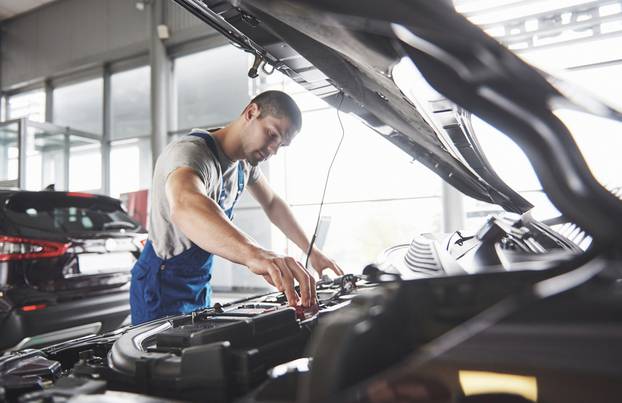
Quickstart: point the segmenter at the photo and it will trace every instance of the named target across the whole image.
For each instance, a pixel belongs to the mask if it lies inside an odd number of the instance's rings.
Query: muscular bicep
[[[205,186],[197,173],[194,169],[187,167],[180,167],[171,172],[166,181],[165,188],[167,200],[170,208],[172,210],[178,206],[184,204],[188,199],[200,195],[204,195],[205,190]]]

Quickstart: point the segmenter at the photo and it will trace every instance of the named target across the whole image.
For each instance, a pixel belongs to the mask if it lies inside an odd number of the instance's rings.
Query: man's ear
[[[254,117],[256,118],[260,115],[260,111],[258,105],[254,103],[250,103],[246,108],[243,113],[245,120],[250,120]]]

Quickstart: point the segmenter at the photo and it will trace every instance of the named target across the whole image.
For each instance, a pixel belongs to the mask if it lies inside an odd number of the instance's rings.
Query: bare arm
[[[285,293],[290,304],[295,305],[298,301],[294,286],[294,279],[299,282],[303,305],[310,306],[315,300],[315,281],[302,266],[291,257],[278,255],[272,252],[259,247],[253,240],[232,224],[217,203],[203,194],[204,185],[194,170],[186,167],[176,169],[170,174],[166,183],[166,196],[169,203],[171,220],[190,240],[203,249],[232,261],[246,266],[254,273],[262,276],[270,283]]]
[[[309,245],[309,241],[300,225],[294,216],[288,204],[279,196],[273,191],[265,178],[262,175],[257,181],[249,186],[249,188],[252,194],[262,207],[271,222],[275,224],[279,229],[303,251],[308,251]],[[335,262],[324,255],[318,248],[314,247],[310,259],[312,265],[320,275],[324,269],[328,268],[339,275],[343,275],[343,271]]]

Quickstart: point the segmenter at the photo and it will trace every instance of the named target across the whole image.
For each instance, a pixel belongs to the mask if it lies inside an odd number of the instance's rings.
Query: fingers
[[[282,276],[280,269],[275,265],[269,265],[267,269],[268,274],[261,274],[270,284],[274,286],[280,291],[284,291],[284,288]]]
[[[283,287],[282,287],[281,291],[284,292],[290,306],[294,306],[298,304],[299,297],[294,287],[294,277],[292,273],[286,263],[284,259],[279,258],[274,260],[274,264],[280,270],[282,282]]]
[[[338,266],[336,262],[332,262],[331,261],[332,265],[330,268],[332,271],[341,276],[345,275],[344,274],[343,270]]]
[[[304,306],[309,307],[316,303],[317,299],[315,278],[297,261],[291,257],[285,257],[272,254],[268,258],[252,260],[247,267],[254,273],[260,275],[270,284],[274,286],[280,291],[284,293],[288,301],[289,305],[294,306],[300,303]],[[295,288],[295,281],[298,282],[300,289],[300,297]]]
[[[339,276],[343,276],[344,274],[343,270],[334,262],[332,261],[328,261],[323,267],[317,270],[317,271],[320,276],[321,277],[324,270],[329,269]]]
[[[312,265],[315,269],[321,278],[324,269],[329,269],[339,276],[343,276],[344,274],[343,270],[338,266],[336,262],[324,255],[319,249],[315,249],[311,261]]]
[[[300,291],[303,303],[303,305],[308,307],[314,304],[316,300],[316,293],[315,280],[301,264],[291,257],[286,257],[285,260],[293,275],[300,285]]]
[[[266,274],[262,275],[262,276],[266,282],[267,282],[271,285],[275,287],[276,287],[273,281],[270,276],[271,275]]]

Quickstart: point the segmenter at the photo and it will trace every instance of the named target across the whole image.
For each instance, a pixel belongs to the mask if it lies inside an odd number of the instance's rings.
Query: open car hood
[[[406,97],[393,80],[392,69],[404,55],[394,44],[397,39],[385,22],[377,27],[367,26],[363,19],[352,18],[349,13],[340,15],[328,9],[320,12],[315,8],[311,8],[304,2],[239,2],[176,0],[180,4],[242,48],[256,56],[256,63],[261,63],[265,70],[276,68],[328,103],[345,111],[355,113],[370,127],[426,166],[446,181],[464,193],[479,200],[500,205],[508,211],[523,213],[533,206],[506,185],[489,166],[471,134],[468,115],[446,100],[434,103],[433,121]],[[429,122],[440,123],[442,128]]]
[[[594,179],[567,129],[552,112],[554,105],[564,105],[590,112],[620,120],[622,114],[593,99],[573,99],[564,93],[565,85],[528,65],[455,11],[449,2],[412,1],[404,2],[394,0],[382,2],[347,0],[337,2],[325,0],[311,2],[286,0],[222,1],[174,0],[245,50],[256,55],[255,65],[249,74],[253,75],[262,63],[271,65],[332,105],[355,114],[384,137],[411,155],[460,191],[476,199],[500,205],[506,210],[522,213],[533,207],[502,181],[491,168],[472,135],[467,111],[474,113],[506,133],[525,151],[547,195],[565,217],[582,227],[596,238],[610,243],[615,240],[622,227],[622,206],[618,198],[611,194]],[[438,108],[442,125],[451,141],[447,143],[397,86],[392,77],[392,67],[404,57],[409,57],[432,87],[451,101]]]

